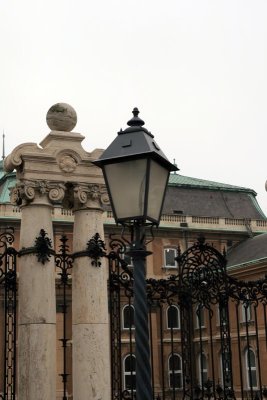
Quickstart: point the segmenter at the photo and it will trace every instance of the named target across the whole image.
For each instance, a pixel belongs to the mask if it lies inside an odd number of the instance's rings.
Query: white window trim
[[[130,329],[129,327],[125,327],[125,324],[124,311],[126,307],[131,307],[133,310],[134,312],[134,306],[131,304],[125,304],[122,309],[122,329],[126,331],[133,330],[135,330],[135,326],[133,325]]]
[[[180,310],[178,306],[174,304],[171,304],[166,310],[166,315],[167,329],[169,330],[173,329],[174,330],[180,330]],[[173,327],[169,326],[169,323],[168,312],[171,307],[172,307],[176,308],[178,316],[178,327]]]
[[[177,269],[177,265],[178,266],[176,261],[175,260],[175,265],[171,266],[173,265],[167,265],[166,262],[166,257],[165,252],[169,250],[175,251],[174,252],[174,257],[177,257],[177,249],[174,247],[165,247],[163,251],[163,259],[164,263],[163,268],[170,269]]]
[[[179,390],[183,389],[183,376],[182,361],[182,357],[177,353],[172,353],[174,354],[170,354],[168,358],[168,378],[169,388],[172,390]],[[180,360],[181,369],[179,370],[174,370],[170,369],[170,360],[172,356],[177,356]],[[180,374],[181,376],[181,387],[174,387],[174,389],[171,385],[171,380],[170,378],[171,374]]]
[[[247,307],[245,306],[246,302],[242,302],[244,303],[241,303],[242,321],[243,323],[247,321],[248,322],[248,323],[254,321],[253,318],[253,305],[251,303],[247,305],[249,306]],[[247,314],[247,320],[246,319],[246,312]]]
[[[126,390],[136,392],[136,389],[134,389],[130,390],[126,388],[126,376],[136,376],[136,370],[130,371],[125,372],[125,362],[128,357],[131,357],[136,358],[134,354],[129,353],[129,354],[126,355],[123,360],[123,384],[124,390]]]
[[[206,357],[205,353],[199,353],[198,358],[198,365],[199,381],[200,385],[203,384],[205,384],[205,379],[204,377],[204,382],[202,382],[202,375],[204,375],[206,374],[208,380],[208,366],[207,355]],[[206,363],[206,368],[203,368],[202,370],[201,360],[202,356],[204,356]]]
[[[258,377],[257,364],[256,355],[253,349],[250,347],[245,350],[245,356],[246,374],[246,378],[247,388],[250,389],[250,382],[249,371],[248,354],[249,351],[252,351],[254,356],[255,362],[255,366],[251,366],[250,368],[251,372],[255,371],[256,373],[256,379],[257,383],[256,386],[252,386],[252,388],[253,390],[258,389]]]

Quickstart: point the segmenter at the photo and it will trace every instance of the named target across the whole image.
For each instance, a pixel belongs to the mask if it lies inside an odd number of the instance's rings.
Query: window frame
[[[206,354],[203,352],[198,354],[198,376],[200,385],[204,385],[207,382],[208,378],[208,362]],[[204,367],[203,363],[204,364],[202,360],[203,360],[202,357],[204,357],[205,363],[205,367]],[[206,375],[206,380],[205,378]],[[203,365],[203,369],[202,367]],[[202,378],[203,376],[203,380]]]
[[[250,323],[254,321],[253,316],[253,304],[248,300],[244,300],[241,304],[241,311],[242,319],[242,323]]]
[[[245,360],[246,382],[248,389],[252,389],[251,388],[254,390],[258,389],[258,380],[257,361],[255,351],[250,347],[245,350]],[[252,352],[254,359],[254,366],[252,365],[251,364],[249,368],[249,352]],[[250,373],[251,371],[251,374],[255,374],[256,386],[253,385],[253,376],[252,379],[252,385],[250,385]],[[251,358],[250,361],[251,363]]]
[[[181,329],[180,314],[180,310],[178,306],[174,304],[170,304],[166,310],[166,325],[168,330],[179,330]],[[175,308],[177,313],[177,326],[171,326],[169,319],[169,312],[171,308]]]
[[[170,247],[165,247],[163,250],[163,259],[164,263],[163,267],[167,269],[177,269],[178,265],[177,266],[177,261],[175,259],[177,256],[177,249],[174,247],[168,246]],[[165,253],[169,251],[174,251],[174,265],[167,265],[166,255],[167,254]]]
[[[134,314],[135,310],[133,305],[131,304],[125,304],[122,309],[122,330],[126,331],[135,330],[134,319]],[[130,327],[125,326],[125,309],[127,308],[130,307],[133,311],[133,324],[129,326]]]
[[[169,355],[168,360],[168,381],[169,389],[174,390],[182,390],[183,388],[183,374],[182,359],[181,355],[177,353],[173,353]],[[180,375],[181,386],[179,387],[175,387],[171,386],[171,377],[174,373],[174,375]],[[178,357],[180,365],[180,369],[175,370],[170,368],[170,361],[172,357]]]
[[[126,377],[130,377],[129,376],[132,378],[133,376],[136,377],[136,357],[133,353],[129,353],[125,355],[123,359],[123,386],[124,390],[126,390],[130,392],[136,392],[136,379],[135,382],[135,388],[132,388],[130,389],[126,387]],[[125,364],[128,357],[133,357],[135,361],[135,369],[127,371],[125,369]]]

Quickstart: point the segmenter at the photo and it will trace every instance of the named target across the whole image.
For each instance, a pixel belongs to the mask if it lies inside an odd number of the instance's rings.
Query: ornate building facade
[[[265,277],[267,256],[265,243],[267,230],[267,221],[258,204],[254,190],[184,176],[174,173],[170,176],[167,194],[160,227],[153,232],[148,248],[153,254],[147,261],[147,278],[153,280],[167,280],[178,274],[177,254],[184,252],[196,243],[197,239],[204,236],[206,241],[221,253],[226,252],[228,261],[227,272],[231,277],[246,281],[253,281]],[[153,305],[150,316],[151,344],[153,359],[153,384],[155,398],[180,398],[184,384],[182,357],[181,332],[181,312],[178,299],[163,301],[160,307]],[[263,349],[265,318],[265,311],[261,309],[257,322],[257,328],[261,334],[255,335],[255,308],[249,303],[232,304],[229,308],[229,319],[233,343],[232,348],[233,359],[232,366],[233,372],[240,368],[240,362],[243,366],[242,374],[235,377],[235,384],[240,394],[241,387],[246,389],[246,396],[252,386],[253,392],[267,383],[265,376],[261,371],[261,378],[258,372],[267,361],[264,357],[260,360],[259,349]],[[195,365],[194,365],[196,380],[200,385],[212,377],[216,379],[216,383],[225,384],[227,377],[222,376],[222,356],[220,347],[222,319],[218,305],[212,306],[213,319],[209,320],[209,310],[194,303],[194,319]],[[73,399],[72,376],[72,313],[71,276],[69,277],[68,286],[64,289],[61,283],[60,271],[55,268],[55,275],[57,298],[57,318],[56,322],[57,346],[57,398]],[[128,390],[134,394],[135,377],[133,308],[132,297],[122,289],[120,306],[117,310],[120,314],[120,351],[121,363],[119,380],[123,390]],[[0,175],[0,223],[2,232],[11,226],[14,230],[14,247],[19,249],[21,214],[19,205],[10,204],[9,191],[16,183],[16,177],[13,172],[5,173],[2,168]],[[57,202],[51,210],[53,223],[54,243],[53,248],[58,252],[62,243],[61,238],[63,234],[67,238],[70,254],[73,249],[73,212]],[[110,209],[106,206],[104,217],[104,239],[108,251],[111,234],[120,237],[121,232],[114,223]],[[132,265],[128,256],[120,255],[131,271]],[[63,160],[63,168],[72,168],[71,160]],[[66,302],[64,303],[63,289],[66,290]],[[103,261],[101,268],[109,268]],[[235,316],[239,312],[238,323]],[[215,345],[211,347],[211,339]],[[4,343],[4,336],[0,342]],[[241,348],[237,348],[239,341]]]
[[[17,146],[4,161],[0,166],[0,288],[2,310],[0,314],[0,355],[2,359],[0,370],[0,398],[7,400],[63,400],[108,399],[117,400],[135,398],[135,353],[132,261],[126,253],[131,240],[128,233],[115,225],[101,171],[94,163],[101,153],[100,148],[88,153],[80,144],[85,137],[72,131],[77,121],[75,110],[67,104],[60,103],[51,107],[47,114],[47,122],[51,131],[40,144],[28,143]],[[266,357],[267,329],[267,283],[265,275],[267,257],[265,242],[267,235],[267,220],[256,201],[256,193],[251,189],[193,178],[171,173],[160,227],[146,232],[147,250],[151,253],[146,262],[153,396],[157,400],[181,399],[264,398],[267,393]]]

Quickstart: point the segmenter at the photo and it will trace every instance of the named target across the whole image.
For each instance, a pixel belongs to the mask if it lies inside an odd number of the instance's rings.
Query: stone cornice
[[[16,169],[16,175],[18,180],[42,180],[69,183],[92,183],[103,184],[104,182],[101,169],[94,165],[92,161],[97,160],[102,153],[102,149],[96,149],[90,153],[84,150],[81,143],[84,138],[81,134],[70,132],[61,132],[53,131],[42,141],[40,146],[35,143],[25,143],[18,146],[8,155],[4,161],[4,167],[6,171],[10,172]]]

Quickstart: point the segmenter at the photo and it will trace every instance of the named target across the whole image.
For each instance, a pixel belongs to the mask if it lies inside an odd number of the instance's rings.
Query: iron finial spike
[[[134,117],[138,117],[139,113],[139,111],[137,107],[135,107],[132,112],[134,116]]]
[[[3,139],[2,152],[2,158],[4,161],[5,157],[5,134],[3,129],[3,136],[2,134]]]

